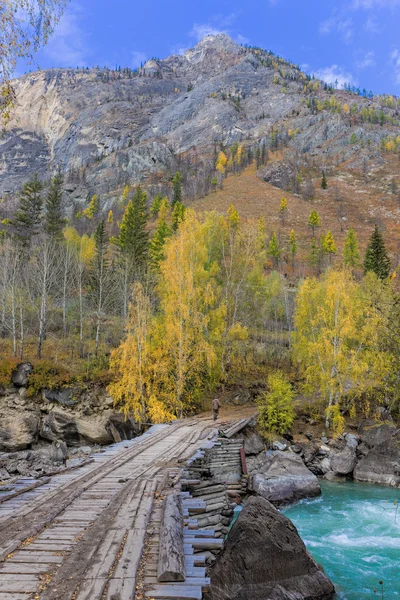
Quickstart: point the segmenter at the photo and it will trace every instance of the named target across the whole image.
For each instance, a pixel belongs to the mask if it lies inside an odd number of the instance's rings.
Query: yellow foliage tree
[[[387,358],[379,349],[379,334],[383,326],[383,316],[372,308],[370,301],[348,271],[329,270],[320,280],[313,278],[306,279],[300,287],[296,302],[295,319],[295,331],[293,343],[294,357],[302,367],[309,391],[320,391],[327,401],[327,426],[333,422],[340,431],[341,423],[339,410],[342,396],[351,389],[361,390],[380,382],[387,375],[389,366]]]
[[[224,152],[220,151],[217,158],[216,165],[216,170],[220,172],[223,176],[224,175],[226,170],[226,166],[228,161],[227,157]]]

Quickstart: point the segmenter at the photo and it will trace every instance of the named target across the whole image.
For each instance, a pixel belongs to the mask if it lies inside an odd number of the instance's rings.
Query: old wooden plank
[[[8,561],[0,563],[0,576],[3,576],[3,574],[41,574],[47,572],[49,569],[49,564],[47,563],[36,564],[26,563],[14,563]]]
[[[57,564],[63,562],[63,557],[58,555],[53,555],[50,553],[29,552],[25,551],[20,551],[12,555],[8,560],[9,562],[20,563],[32,563],[36,564],[45,563],[53,563]]]
[[[175,600],[202,600],[202,588],[199,586],[186,586],[183,584],[160,584],[156,586],[152,586],[150,590],[145,593],[146,597],[155,598],[172,598]]]
[[[223,545],[223,540],[219,538],[185,538],[185,543],[192,545],[194,549],[207,550],[213,550],[220,549]]]
[[[185,581],[184,539],[183,532],[183,517],[182,498],[180,494],[169,494],[164,501],[164,510],[160,533],[159,551],[158,572],[157,576],[159,582],[181,581]]]
[[[34,575],[25,577],[31,577],[31,579],[22,579],[23,575],[14,575],[12,579],[5,579],[5,576],[1,575],[0,578],[0,592],[7,593],[17,592],[22,593],[26,593],[30,594],[36,591],[39,581]]]
[[[126,577],[132,577],[135,579],[142,555],[144,540],[146,534],[146,530],[152,511],[155,491],[157,485],[156,481],[148,481],[137,514],[135,521],[135,528],[129,531],[127,537],[122,553],[113,575],[114,579],[109,584],[104,600],[112,600],[114,596],[121,600],[133,600],[135,593],[135,584],[131,588],[131,582],[125,581]]]

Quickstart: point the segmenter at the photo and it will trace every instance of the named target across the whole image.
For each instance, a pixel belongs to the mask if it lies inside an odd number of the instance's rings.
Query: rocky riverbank
[[[332,481],[356,480],[400,487],[400,455],[399,430],[392,421],[363,420],[354,432],[347,432],[336,438],[308,434],[299,439],[278,439],[266,445],[257,431],[255,420],[247,421],[244,428],[228,439],[224,439],[224,426],[220,431],[220,440],[216,446],[195,457],[186,470],[186,487],[196,499],[203,500],[206,507],[199,517],[202,528],[216,530],[216,535],[227,538],[222,553],[209,553],[208,567],[211,580],[210,599],[271,600],[326,600],[332,597],[334,590],[331,582],[307,551],[295,527],[278,509],[303,499],[315,497],[321,493],[320,482],[322,478]]]
[[[140,433],[140,429],[133,419],[126,418],[113,407],[113,401],[103,386],[95,385],[83,389],[73,388],[65,388],[58,390],[44,389],[34,396],[28,395],[31,366],[27,363],[22,363],[14,370],[9,387],[0,389],[0,481],[9,481],[18,476],[30,476],[37,477],[54,471],[55,465],[64,465],[69,458],[83,457],[91,453],[96,447],[133,438]]]

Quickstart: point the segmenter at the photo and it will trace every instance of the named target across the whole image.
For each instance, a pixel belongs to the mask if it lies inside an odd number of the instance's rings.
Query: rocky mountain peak
[[[217,53],[224,52],[238,55],[240,51],[240,46],[236,44],[230,36],[224,33],[220,33],[218,34],[205,36],[195,47],[186,51],[184,57],[191,62],[199,62],[207,55],[214,52]]]

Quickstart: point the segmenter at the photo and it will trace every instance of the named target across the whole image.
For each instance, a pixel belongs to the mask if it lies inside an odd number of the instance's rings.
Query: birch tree
[[[295,327],[293,350],[295,359],[302,367],[308,391],[319,391],[326,400],[326,425],[333,423],[338,430],[341,426],[340,404],[345,393],[350,390],[362,390],[380,381],[387,374],[388,366],[385,355],[380,351],[379,334],[384,324],[381,315],[371,307],[370,303],[362,292],[360,285],[356,283],[349,272],[330,270],[319,280],[314,278],[306,279],[299,288],[294,319]]]

